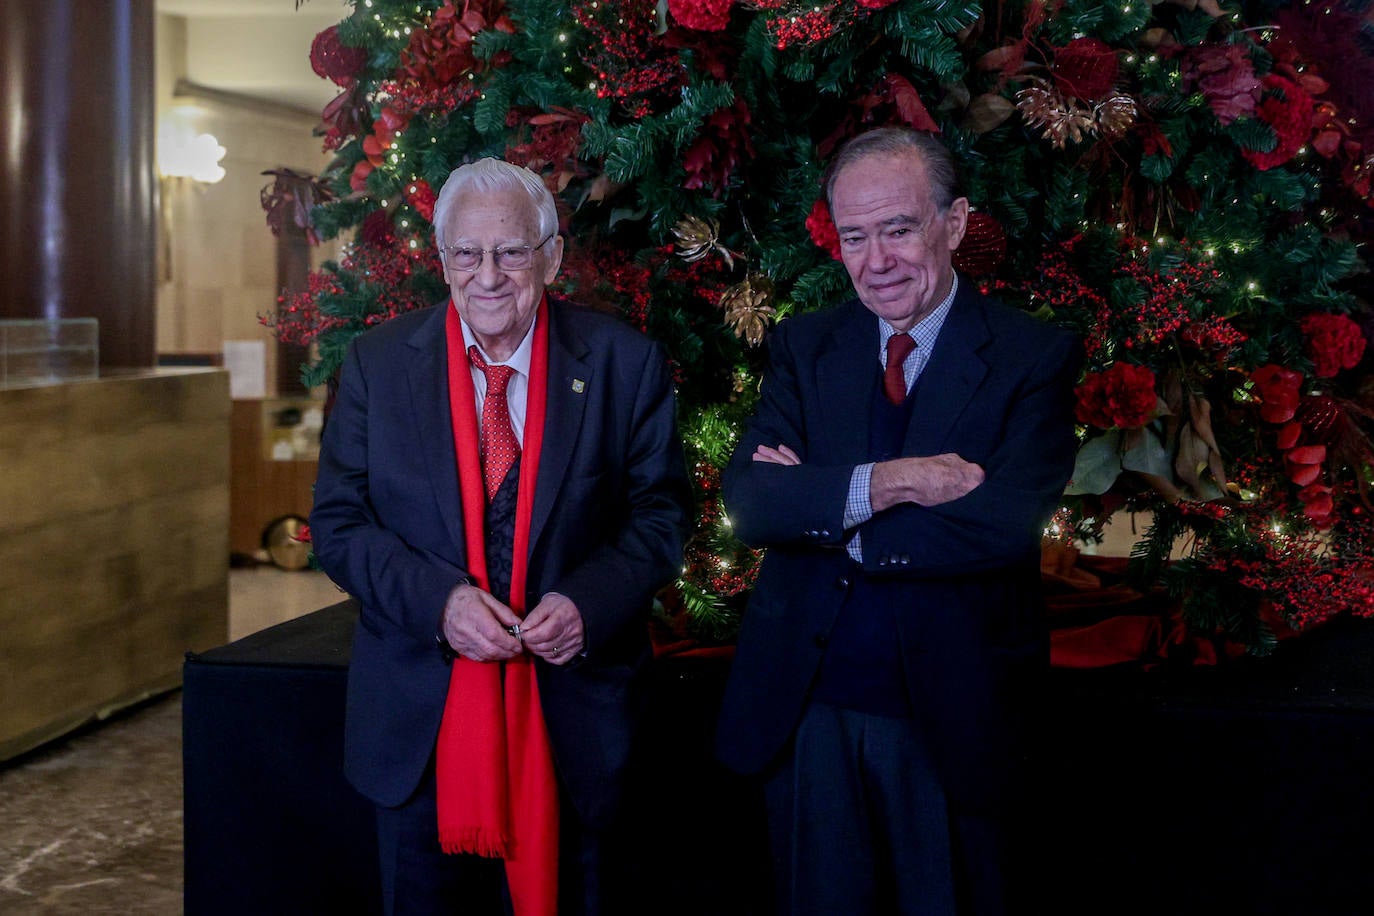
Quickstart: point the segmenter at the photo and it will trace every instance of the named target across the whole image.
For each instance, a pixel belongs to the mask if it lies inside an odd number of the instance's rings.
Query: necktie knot
[[[915,348],[916,342],[907,333],[894,333],[886,342],[886,362],[884,376],[884,390],[889,401],[899,405],[905,400],[907,389],[904,370],[904,363],[907,357]]]
[[[489,393],[494,391],[502,394],[506,392],[510,380],[516,370],[507,365],[490,365],[483,359],[477,345],[470,346],[468,352],[471,363],[482,371],[487,380]]]

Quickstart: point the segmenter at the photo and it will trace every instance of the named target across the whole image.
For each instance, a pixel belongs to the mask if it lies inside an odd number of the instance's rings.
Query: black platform
[[[1342,619],[1284,645],[1274,659],[1231,661],[1215,669],[1054,671],[1046,714],[1047,754],[1037,774],[1035,831],[1020,850],[1037,880],[1030,914],[1271,914],[1275,916],[1351,916],[1374,909],[1374,622]],[[355,604],[344,602],[188,659],[184,669],[185,895],[187,914],[374,913],[379,910],[371,807],[346,785],[341,774],[343,698]],[[753,785],[724,772],[708,754],[727,661],[670,656],[655,663],[645,766],[633,791],[647,858],[645,914],[672,916],[762,916],[767,907],[762,818]]]

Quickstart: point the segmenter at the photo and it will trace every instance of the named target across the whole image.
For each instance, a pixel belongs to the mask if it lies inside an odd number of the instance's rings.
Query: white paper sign
[[[231,399],[260,399],[266,397],[266,348],[264,340],[225,340],[224,345],[224,363],[230,374]]]

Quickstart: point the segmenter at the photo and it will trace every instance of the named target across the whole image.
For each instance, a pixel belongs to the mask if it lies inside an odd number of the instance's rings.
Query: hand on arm
[[[459,656],[478,661],[495,661],[508,659],[522,653],[521,640],[509,632],[508,628],[521,623],[519,616],[510,608],[476,586],[464,583],[454,588],[450,593],[445,605],[442,621],[443,634],[449,645]]]
[[[759,445],[751,457],[753,461],[790,466],[801,465],[801,460],[797,454],[786,445],[780,443],[776,449],[765,445]]]
[[[905,502],[930,507],[953,501],[966,495],[983,483],[985,475],[983,468],[951,452],[934,456],[901,458],[877,463],[873,468],[870,493],[874,511],[880,511]]]

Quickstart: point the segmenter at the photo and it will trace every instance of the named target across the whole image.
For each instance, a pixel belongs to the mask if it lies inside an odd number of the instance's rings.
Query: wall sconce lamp
[[[227,172],[219,163],[227,151],[213,135],[196,129],[197,109],[185,106],[166,111],[159,119],[157,142],[157,159],[160,176],[159,213],[159,241],[157,253],[157,272],[161,282],[169,282],[172,278],[174,258],[172,242],[177,233],[174,217],[174,197],[185,201],[184,193],[192,188],[200,191],[224,178]]]
[[[171,113],[162,119],[158,137],[157,154],[159,171],[163,177],[188,178],[198,182],[213,183],[220,181],[226,174],[219,162],[226,155],[226,150],[212,134],[198,133],[185,120]]]

